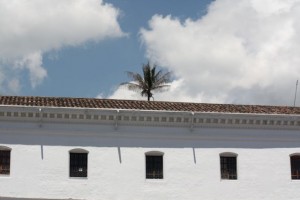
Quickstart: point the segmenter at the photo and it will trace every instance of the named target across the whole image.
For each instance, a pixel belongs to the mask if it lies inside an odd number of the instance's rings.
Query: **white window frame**
[[[147,151],[149,152],[145,152],[144,159],[145,159],[144,161],[145,165],[144,170],[144,176],[145,180],[150,181],[157,181],[164,180],[165,178],[165,163],[164,154],[165,156],[164,152],[158,151]],[[146,169],[147,171],[147,162],[145,161],[147,161],[146,157],[149,156],[162,156],[162,178],[156,178],[158,179],[152,178],[147,178]]]
[[[68,151],[68,177],[71,179],[88,179],[89,173],[89,151],[85,149],[81,148],[75,148]],[[85,177],[74,177],[70,176],[70,171],[71,157],[71,153],[83,153],[87,154],[87,176]]]
[[[219,164],[220,180],[223,181],[234,181],[239,179],[238,159],[238,154],[233,152],[223,152],[219,154],[219,162],[220,166]],[[236,159],[236,179],[226,179],[222,178],[222,174],[221,169],[222,171],[221,164],[221,157],[235,157]]]
[[[0,177],[7,177],[11,176],[12,172],[12,148],[11,148],[7,146],[0,146],[0,151],[9,151],[10,153],[10,163],[9,168],[10,166],[9,173],[10,174],[0,174]]]

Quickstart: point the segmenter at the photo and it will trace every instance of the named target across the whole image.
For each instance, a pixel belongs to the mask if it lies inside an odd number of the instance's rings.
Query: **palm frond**
[[[155,90],[159,88],[168,88],[171,86],[167,84],[162,84],[154,86],[152,90]]]
[[[155,85],[158,86],[163,84],[168,83],[170,82],[170,78],[171,74],[172,73],[168,72],[160,76],[157,76],[157,78],[155,82]]]
[[[125,82],[120,84],[125,86],[130,90],[136,91],[140,91],[141,96],[147,96],[149,101],[153,95],[152,91],[164,91],[168,89],[170,85],[166,84],[170,82],[170,72],[163,73],[163,71],[161,70],[157,71],[156,65],[151,66],[150,62],[148,62],[142,66],[143,73],[142,75],[140,74],[128,71],[126,72],[128,76],[131,80],[131,82]]]
[[[126,72],[128,77],[132,79],[132,81],[140,83],[143,83],[144,81],[141,75],[137,73],[133,73],[133,72],[128,71]]]
[[[140,85],[136,83],[132,82],[126,82],[122,83],[119,85],[127,87],[129,90],[136,91],[140,91],[142,89]]]

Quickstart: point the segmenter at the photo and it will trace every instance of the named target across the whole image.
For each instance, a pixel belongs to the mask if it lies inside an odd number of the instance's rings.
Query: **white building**
[[[11,97],[1,96],[0,104],[0,199],[76,199],[99,200],[194,200],[198,199],[215,200],[299,200],[300,176],[300,108],[286,107],[238,105],[156,102],[117,100],[34,97]]]

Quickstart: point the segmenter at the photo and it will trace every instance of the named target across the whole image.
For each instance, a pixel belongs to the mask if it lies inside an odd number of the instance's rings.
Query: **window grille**
[[[70,177],[87,177],[87,162],[88,162],[87,158],[87,153],[70,153]]]
[[[229,179],[233,180],[237,179],[237,161],[236,157],[221,156],[220,158],[221,166],[221,179]]]
[[[10,173],[10,150],[0,150],[0,174],[2,174],[9,175]]]
[[[292,156],[290,157],[291,167],[291,178],[294,179],[300,179],[300,155],[294,155],[296,156]]]
[[[151,155],[146,155],[146,179],[163,179],[163,156]]]

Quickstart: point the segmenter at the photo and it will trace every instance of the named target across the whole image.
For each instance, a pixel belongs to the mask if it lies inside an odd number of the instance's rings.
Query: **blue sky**
[[[165,1],[155,0],[151,1],[147,0],[113,0],[104,2],[109,3],[120,10],[119,23],[122,29],[129,36],[115,39],[110,39],[98,42],[88,42],[76,47],[71,47],[63,48],[56,52],[48,52],[43,57],[43,66],[47,69],[48,75],[43,82],[35,88],[30,87],[30,83],[27,79],[28,74],[24,73],[22,78],[25,84],[19,94],[22,95],[47,96],[95,97],[100,93],[108,97],[121,82],[128,81],[125,71],[141,72],[141,65],[149,60],[145,56],[145,50],[139,37],[139,31],[141,27],[148,27],[148,22],[152,16],[156,14],[177,16],[182,19],[201,17],[205,12],[210,1],[175,1],[171,0]]]
[[[141,66],[149,60],[164,69],[173,72],[173,80],[169,91],[162,93],[154,93],[155,100],[251,104],[292,105],[294,100],[295,84],[300,74],[300,0],[197,0],[184,1],[158,0],[106,0],[30,0],[26,1],[12,0],[0,0],[0,84],[1,94],[8,95],[88,97],[131,99],[144,99],[138,94],[119,87],[119,83],[128,81],[125,71],[141,72]]]

